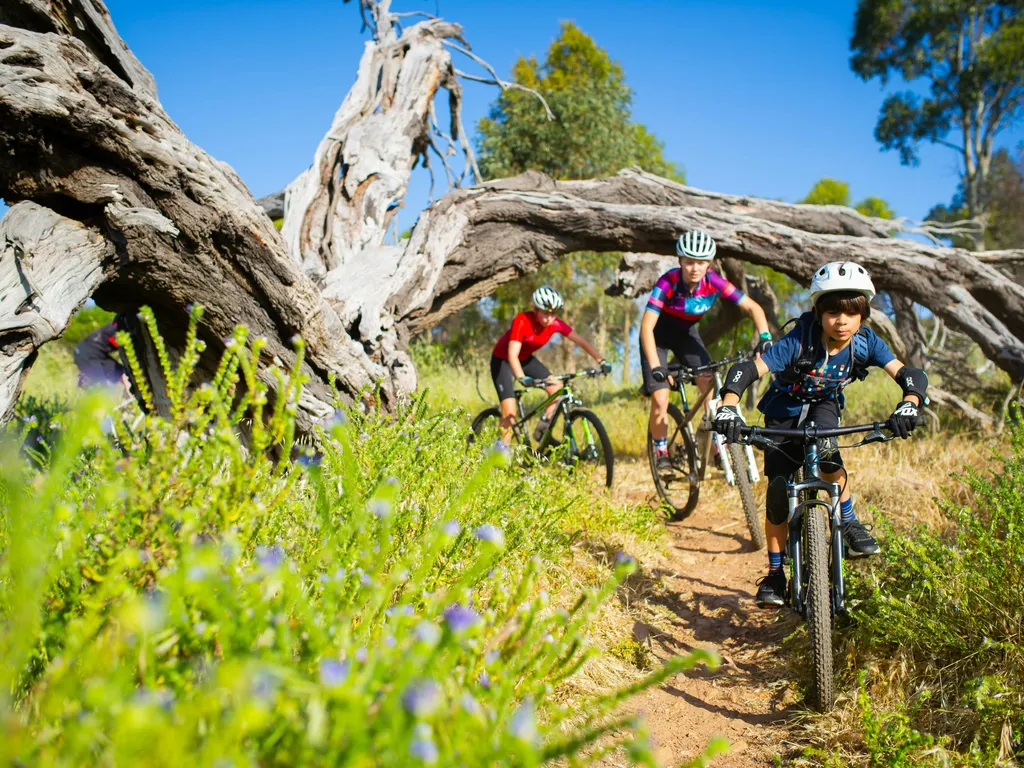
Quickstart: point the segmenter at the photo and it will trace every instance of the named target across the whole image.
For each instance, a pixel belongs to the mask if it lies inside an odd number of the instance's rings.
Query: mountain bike
[[[545,381],[561,381],[563,386],[527,412],[521,400],[527,389],[516,387],[514,392],[518,417],[512,428],[513,441],[540,455],[551,455],[558,448],[564,449],[563,460],[571,464],[582,462],[593,464],[598,471],[604,469],[604,484],[610,488],[613,480],[614,456],[610,440],[604,426],[593,412],[582,407],[583,403],[573,390],[570,382],[579,377],[593,378],[604,374],[600,368],[592,368],[574,373],[549,375]],[[472,436],[478,436],[490,430],[500,434],[501,411],[499,407],[491,407],[478,414],[472,422]],[[547,409],[552,402],[557,402],[557,407],[549,424],[534,448],[527,423]],[[556,429],[561,421],[562,428],[561,440],[557,437]],[[533,385],[543,390],[543,383]]]
[[[754,498],[753,487],[760,479],[754,454],[749,445],[727,445],[723,437],[712,430],[711,423],[721,402],[718,394],[722,385],[720,371],[735,363],[748,358],[747,352],[723,360],[696,367],[675,363],[667,367],[672,380],[672,387],[681,397],[682,411],[673,403],[669,404],[668,452],[671,469],[659,471],[653,438],[648,434],[648,457],[655,486],[660,498],[673,510],[668,519],[675,521],[687,518],[697,506],[701,484],[705,477],[714,446],[728,485],[737,486],[754,549],[763,549],[766,545],[761,515]],[[713,371],[713,385],[690,407],[684,384],[695,381],[699,373]],[[693,421],[699,413],[704,415],[696,430]],[[704,409],[705,402],[710,404]]]
[[[804,460],[801,467],[787,483],[789,514],[789,532],[786,551],[791,570],[788,594],[789,606],[807,620],[811,645],[812,687],[811,698],[813,706],[820,711],[828,711],[834,705],[835,691],[832,631],[836,617],[847,614],[843,576],[844,551],[839,502],[841,485],[822,480],[819,464],[824,441],[846,435],[869,433],[860,442],[847,446],[841,446],[843,450],[873,443],[887,442],[895,438],[895,434],[885,435],[880,431],[886,424],[880,423],[824,429],[819,429],[811,422],[802,428],[780,429],[753,426],[741,428],[742,444],[779,447],[772,437],[796,439],[804,444]],[[828,502],[818,497],[821,492],[828,494]]]

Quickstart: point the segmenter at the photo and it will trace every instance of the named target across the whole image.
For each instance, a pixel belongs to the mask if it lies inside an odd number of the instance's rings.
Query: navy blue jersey
[[[852,379],[852,369],[854,340],[836,354],[826,355],[826,347],[822,344],[820,325],[816,322],[812,337],[814,348],[812,369],[793,384],[785,384],[777,375],[797,361],[801,353],[801,343],[804,318],[789,332],[760,357],[775,376],[770,387],[758,404],[759,410],[767,416],[781,417],[798,415],[805,404],[837,399],[841,408],[845,404],[843,390]],[[865,366],[884,367],[896,357],[884,341],[868,327],[862,330],[867,345]]]

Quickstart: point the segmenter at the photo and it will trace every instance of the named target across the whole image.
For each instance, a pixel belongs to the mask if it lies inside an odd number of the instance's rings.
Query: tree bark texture
[[[87,0],[62,3],[16,2],[3,18],[32,21],[33,29],[0,26],[0,191],[9,202],[32,200],[62,222],[60,233],[76,232],[78,240],[95,239],[103,246],[68,249],[68,276],[92,272],[92,253],[98,249],[111,253],[117,267],[75,300],[81,302],[96,288],[99,303],[114,309],[150,304],[171,334],[185,325],[188,304],[201,303],[206,307],[204,335],[214,355],[223,349],[223,340],[239,322],[268,340],[265,363],[289,365],[296,358],[289,339],[300,333],[308,343],[306,370],[312,383],[299,421],[330,415],[327,373],[337,373],[341,389],[351,398],[389,373],[348,335],[336,312],[290,259],[282,239],[234,171],[189,142],[157,102],[152,79],[131,56],[113,54],[127,50],[111,27],[96,23],[85,41],[65,30],[79,31],[78,19],[89,18],[101,4]],[[12,218],[13,210],[5,218],[5,240],[22,243],[4,263],[4,284],[10,282],[9,272],[50,258],[38,233],[44,212]],[[0,413],[8,413],[15,366],[5,359],[5,380]],[[34,32],[49,18],[51,30]],[[265,366],[262,375],[270,385],[274,380]],[[5,312],[0,322],[7,325],[13,318]],[[21,357],[21,371],[33,358]],[[109,20],[104,9],[97,19]]]

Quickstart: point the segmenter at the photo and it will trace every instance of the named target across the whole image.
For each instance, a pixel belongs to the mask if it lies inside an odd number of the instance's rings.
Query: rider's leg
[[[710,364],[711,358],[699,334],[696,324],[689,326],[686,334],[680,338],[675,353],[676,357],[687,366],[694,368]],[[710,371],[698,375],[695,379],[695,384],[701,397],[713,385],[713,375]],[[704,402],[705,411],[709,413],[710,405],[709,399]]]
[[[784,605],[786,598],[786,577],[782,567],[782,554],[785,550],[788,535],[789,501],[787,485],[794,471],[800,464],[800,446],[792,441],[783,441],[779,448],[768,448],[765,452],[765,475],[768,480],[765,505],[766,509],[765,527],[769,566],[768,574],[759,582],[755,602],[759,607],[775,607]],[[780,419],[767,417],[766,427],[786,428],[794,426],[795,418]]]
[[[501,420],[501,440],[508,446],[511,442],[513,427],[517,418],[517,400],[513,397],[500,400]]]
[[[872,535],[857,518],[851,496],[850,484],[846,472],[842,467],[842,459],[837,452],[829,463],[822,462],[822,476],[826,481],[838,483],[842,489],[840,497],[840,517],[847,557],[867,557],[878,553],[880,548],[876,540]],[[837,467],[835,471],[827,472],[823,470],[834,462]]]
[[[490,366],[491,376],[500,402],[501,420],[501,440],[507,445],[511,443],[512,429],[517,417],[517,402],[514,394],[515,388],[514,374],[508,361],[492,355]]]
[[[652,370],[641,345],[640,353],[641,369],[644,384],[642,391],[651,397],[649,421],[649,434],[656,442],[666,440],[668,429],[668,420],[667,416],[670,391],[670,385],[668,381],[657,382],[652,378]],[[660,346],[656,348],[660,366],[667,366],[669,349]]]
[[[668,418],[667,416],[670,390],[666,388],[662,388],[651,393],[651,399],[649,423],[649,431],[652,438],[656,440],[663,440],[667,438],[668,426]]]
[[[543,380],[550,376],[550,371],[544,364],[532,356],[523,362],[523,370],[526,375],[538,380]],[[556,410],[557,406],[557,402],[552,402],[546,409],[543,418],[550,421]],[[558,383],[551,383],[544,388],[550,396],[557,392],[562,386]]]

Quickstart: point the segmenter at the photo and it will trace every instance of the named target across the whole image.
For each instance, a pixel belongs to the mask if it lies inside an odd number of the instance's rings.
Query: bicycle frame
[[[722,401],[718,395],[723,385],[720,369],[723,363],[718,363],[712,370],[713,384],[698,397],[691,411],[685,389],[686,380],[696,376],[681,376],[676,373],[674,389],[679,393],[683,410],[683,426],[698,447],[699,470],[699,478],[703,480],[709,462],[712,442],[718,447],[718,451],[727,484],[733,486],[736,482],[734,472],[724,438],[710,428],[710,422]],[[744,449],[746,453],[749,479],[752,484],[757,483],[760,479],[752,446],[746,445]],[[700,441],[692,422],[699,413],[703,415],[700,431]]]
[[[558,402],[558,408],[562,413],[567,434],[570,441],[569,449],[574,456],[579,452],[575,435],[570,427],[570,415],[572,407],[579,407],[584,404],[575,394],[570,384],[567,380],[558,391],[548,396],[545,400],[527,412],[523,405],[522,398],[526,390],[520,389],[514,390],[517,403],[517,409],[519,420],[513,424],[512,429],[518,432],[521,440],[528,448],[534,449],[529,430],[524,428],[527,421],[531,419],[540,411],[544,410],[554,402]],[[538,448],[542,447],[550,440],[555,422],[553,418],[537,444]],[[587,444],[592,446],[594,439],[589,422],[582,420],[583,433]]]
[[[842,563],[843,559],[842,536],[839,505],[840,484],[824,481],[821,476],[817,439],[805,442],[804,469],[804,478],[801,482],[788,481],[787,488],[789,511],[789,533],[787,545],[790,555],[792,587],[791,596],[793,609],[802,615],[806,613],[801,559],[803,542],[803,530],[806,513],[816,507],[823,507],[828,515],[830,529],[831,563],[830,591],[833,613],[838,614],[846,611]],[[801,499],[801,495],[807,491],[816,494],[823,491],[829,494],[829,503],[817,498]],[[813,428],[815,423],[811,422],[806,426]]]

